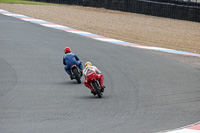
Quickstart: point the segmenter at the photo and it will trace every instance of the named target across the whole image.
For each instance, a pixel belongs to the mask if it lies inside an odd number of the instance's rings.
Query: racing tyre
[[[95,89],[97,94],[99,98],[102,98],[102,94],[99,89],[99,85],[97,85],[97,82],[93,82],[92,84],[94,88]]]
[[[80,78],[79,73],[77,69],[74,69],[72,70],[74,75],[76,79],[79,84],[81,83],[81,78],[80,80],[81,76]]]

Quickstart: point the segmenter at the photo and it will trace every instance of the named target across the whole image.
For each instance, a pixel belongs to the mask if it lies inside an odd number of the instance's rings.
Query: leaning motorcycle
[[[90,79],[90,83],[95,91],[95,94],[97,94],[99,98],[102,98],[103,94],[101,90],[101,87],[98,79],[96,79],[96,73],[92,73],[92,78]]]
[[[75,78],[80,85],[81,82],[82,73],[79,67],[75,65],[72,65],[70,71],[71,69],[72,76],[74,80]]]

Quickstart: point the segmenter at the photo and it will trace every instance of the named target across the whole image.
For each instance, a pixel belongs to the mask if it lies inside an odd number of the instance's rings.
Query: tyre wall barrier
[[[33,0],[36,1],[45,2],[61,4],[67,4],[85,6],[103,8],[128,12],[143,14],[148,15],[163,17],[191,21],[200,22],[200,3],[191,2],[187,2],[172,0]]]

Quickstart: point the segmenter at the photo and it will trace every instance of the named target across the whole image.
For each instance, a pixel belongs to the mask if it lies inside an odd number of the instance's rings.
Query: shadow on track
[[[54,83],[57,85],[79,85],[79,86],[83,84],[84,83],[78,84],[77,81],[73,80],[71,81],[59,81]]]

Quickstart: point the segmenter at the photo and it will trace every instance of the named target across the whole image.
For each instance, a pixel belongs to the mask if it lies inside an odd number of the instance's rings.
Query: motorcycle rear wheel
[[[77,69],[73,68],[75,69],[72,70],[74,75],[76,79],[79,84],[81,83],[81,78]]]
[[[102,94],[99,89],[99,84],[98,86],[97,82],[93,82],[92,84],[94,88],[95,89],[97,94],[99,98],[102,98]]]

